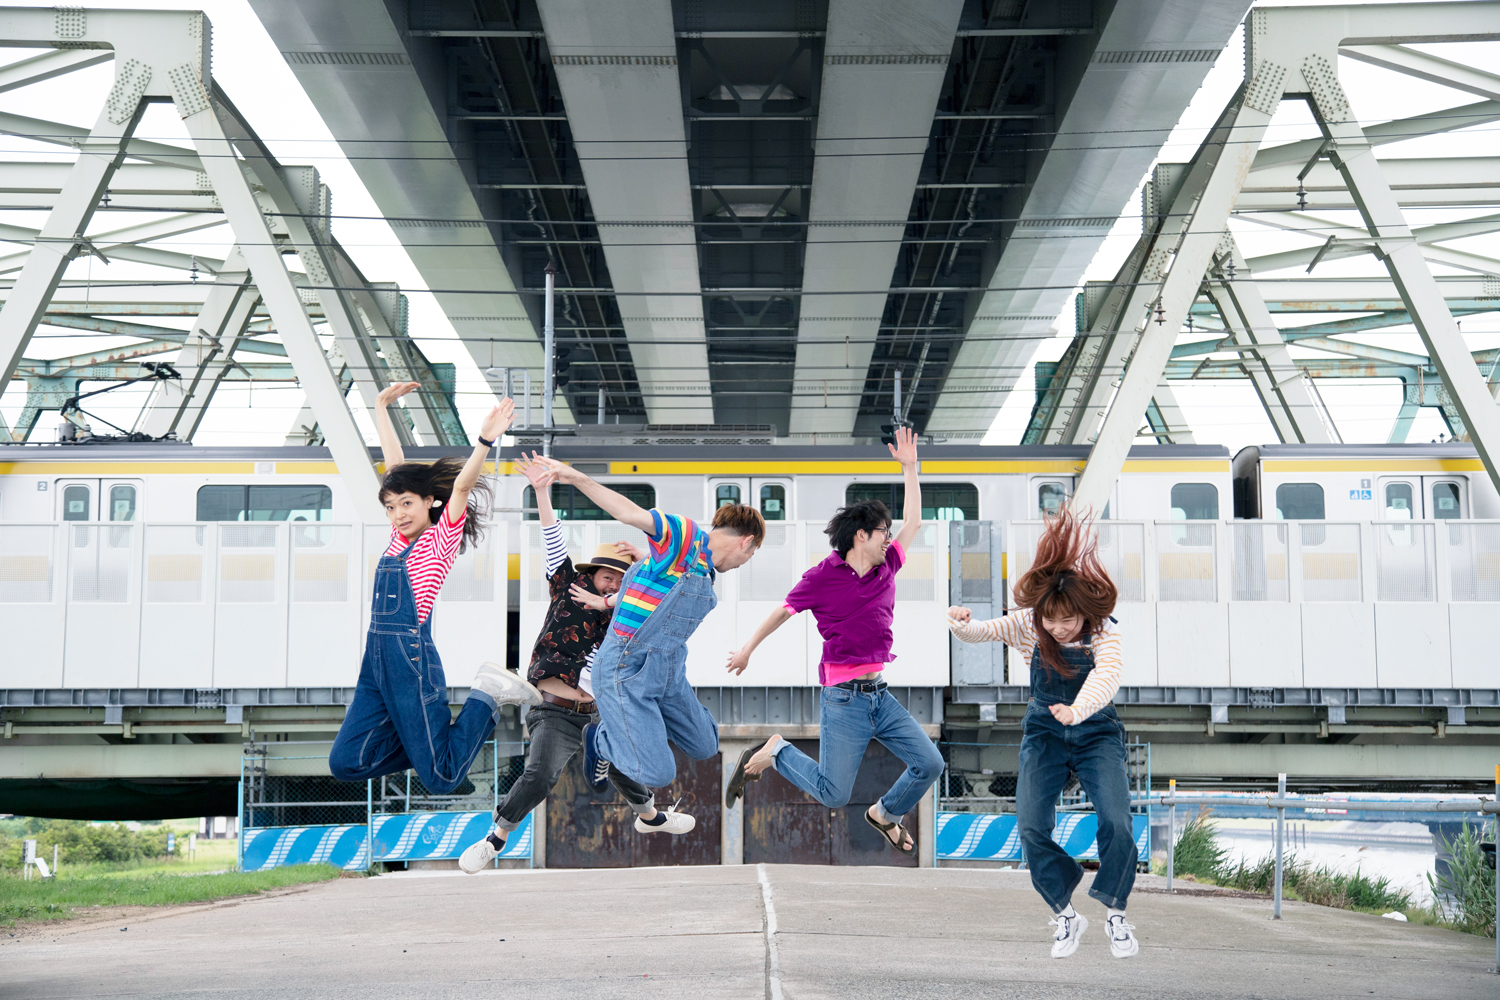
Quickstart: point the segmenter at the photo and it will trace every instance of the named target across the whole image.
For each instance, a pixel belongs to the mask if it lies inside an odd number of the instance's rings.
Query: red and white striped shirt
[[[466,513],[461,513],[457,521],[450,521],[447,506],[434,526],[423,532],[414,543],[414,549],[406,562],[417,609],[419,623],[427,620],[448,573],[454,565],[462,537]],[[400,556],[409,543],[393,525],[392,540],[385,554],[393,557]]]

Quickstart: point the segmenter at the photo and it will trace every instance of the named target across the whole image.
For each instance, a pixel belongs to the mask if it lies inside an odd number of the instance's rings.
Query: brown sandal
[[[736,801],[744,795],[746,783],[759,780],[761,774],[748,774],[746,770],[749,761],[761,747],[754,747],[744,750],[739,759],[725,791],[725,808],[732,808]]]
[[[880,831],[890,846],[904,854],[910,856],[915,853],[915,841],[899,822],[883,823],[875,819],[867,809],[864,813],[866,821],[873,827]],[[897,831],[897,837],[893,840],[890,834],[892,830]],[[911,840],[911,846],[907,847],[901,845]]]

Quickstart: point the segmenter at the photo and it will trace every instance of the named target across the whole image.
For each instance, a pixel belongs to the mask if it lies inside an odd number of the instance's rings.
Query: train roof
[[[1313,459],[1324,458],[1345,460],[1407,458],[1477,458],[1477,449],[1470,442],[1454,442],[1342,444],[1305,443],[1279,444],[1267,444],[1242,448],[1235,456],[1237,463],[1242,456],[1266,459]]]
[[[326,447],[268,445],[219,447],[165,441],[155,442],[91,444],[0,444],[0,465],[27,462],[232,462],[237,461],[328,462],[332,456]],[[561,438],[556,442],[553,455],[564,460],[619,460],[636,455],[662,461],[864,461],[890,459],[884,445],[682,445],[638,444],[623,440],[606,442]],[[990,446],[974,444],[938,444],[921,446],[924,460],[976,460],[999,461],[1050,460],[1087,460],[1089,446]],[[1216,445],[1136,445],[1129,451],[1132,459],[1171,460],[1229,460],[1229,449]],[[463,448],[413,447],[404,449],[409,458],[423,460],[469,453]],[[510,460],[534,449],[530,446],[513,446],[501,450],[501,457]],[[370,448],[372,462],[380,459],[379,449]]]

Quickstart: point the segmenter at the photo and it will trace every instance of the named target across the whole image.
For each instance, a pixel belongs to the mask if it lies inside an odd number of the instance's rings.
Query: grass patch
[[[1369,878],[1356,868],[1352,873],[1301,862],[1294,853],[1283,852],[1283,892],[1286,897],[1320,905],[1372,913],[1400,911],[1411,917],[1421,911],[1414,903],[1409,892],[1392,886],[1387,878]],[[1273,855],[1252,863],[1229,863],[1227,850],[1219,845],[1209,809],[1199,809],[1186,825],[1175,845],[1173,858],[1175,874],[1243,891],[1271,894],[1274,888],[1275,864]]]
[[[41,921],[71,918],[88,907],[119,905],[168,905],[201,902],[259,893],[271,889],[338,878],[341,873],[336,867],[321,864],[283,867],[259,872],[231,872],[193,876],[159,873],[71,874],[66,870],[56,878],[23,880],[19,873],[0,873],[0,925],[13,926],[20,921]]]
[[[1434,898],[1433,910],[1458,930],[1493,938],[1496,933],[1496,870],[1490,867],[1480,848],[1481,834],[1465,820],[1460,835],[1446,842],[1451,856],[1447,872],[1440,876],[1428,875],[1428,882]],[[1445,900],[1449,903],[1445,911],[1440,901]]]

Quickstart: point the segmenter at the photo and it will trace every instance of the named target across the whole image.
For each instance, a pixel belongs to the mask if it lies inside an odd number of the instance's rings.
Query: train
[[[1214,445],[1146,445],[1133,447],[1102,517],[1127,520],[1326,519],[1370,520],[1500,518],[1500,498],[1472,444],[1453,442],[1426,444],[1323,445],[1273,444],[1246,447],[1235,453]],[[353,501],[325,447],[207,447],[169,442],[98,445],[0,445],[0,523],[267,521],[357,522]],[[881,447],[655,443],[658,439],[618,435],[610,440],[560,439],[554,454],[642,504],[702,518],[724,503],[751,503],[770,521],[824,519],[843,503],[880,498],[900,518],[906,501],[899,467]],[[922,514],[932,520],[1032,520],[1066,502],[1088,457],[1088,447],[937,445],[922,448]],[[520,521],[535,519],[535,497],[512,463],[527,447],[500,448],[487,466],[494,490],[494,519],[509,522],[513,553]],[[571,486],[553,486],[552,501],[563,520],[604,520],[605,514]],[[431,460],[458,450],[408,448],[411,461]]]

